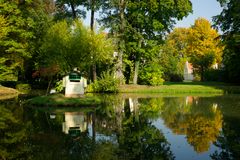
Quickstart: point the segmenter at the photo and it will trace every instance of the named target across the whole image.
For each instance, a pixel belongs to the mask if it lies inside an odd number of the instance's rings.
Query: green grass
[[[177,83],[166,82],[162,85],[160,86],[156,86],[136,85],[124,85],[120,86],[120,93],[155,93],[174,94],[230,94],[228,93],[235,94],[239,94],[240,92],[240,86],[231,85],[223,83],[209,82],[187,82]]]
[[[68,106],[72,107],[81,106],[85,107],[96,106],[100,104],[101,104],[101,100],[99,98],[92,96],[86,96],[77,98],[73,98],[65,97],[64,95],[60,94],[52,94],[54,95],[42,96],[35,97],[31,99],[30,99],[25,102],[25,105],[30,106],[38,106],[49,107],[53,106],[58,107],[68,107]]]
[[[17,96],[18,95],[18,91],[14,89],[1,86],[0,87],[0,100],[9,99]]]
[[[18,93],[18,91],[12,88],[5,87],[0,85],[0,95],[7,94],[11,94]]]

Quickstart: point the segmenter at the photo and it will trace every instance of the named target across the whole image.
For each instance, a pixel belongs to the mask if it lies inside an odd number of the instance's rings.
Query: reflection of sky
[[[111,141],[113,143],[117,143],[117,139],[116,135],[113,134],[109,136],[103,135],[105,134],[99,134],[97,131],[95,137],[96,135],[96,141]],[[88,128],[89,137],[92,137],[93,135],[93,131],[92,124],[90,125],[89,123]]]
[[[215,146],[212,144],[207,152],[199,153],[195,152],[193,147],[189,144],[188,143],[185,135],[178,135],[174,134],[171,130],[164,125],[164,121],[161,119],[157,119],[159,120],[153,121],[153,125],[157,128],[162,131],[164,135],[167,140],[171,145],[170,147],[176,159],[177,160],[203,160],[212,159],[208,156],[213,153],[215,153],[213,152],[219,149]]]
[[[116,135],[107,136],[103,134],[98,134],[97,132],[96,137],[96,141],[109,141],[115,144],[119,143],[117,142],[117,138]]]

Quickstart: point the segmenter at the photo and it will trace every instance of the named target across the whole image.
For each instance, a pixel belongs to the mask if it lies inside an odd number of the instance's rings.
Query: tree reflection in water
[[[153,104],[150,108],[147,103],[139,103],[137,98],[126,98],[118,97],[118,98],[110,96],[111,97],[105,97],[107,100],[105,105],[101,107],[82,109],[77,108],[72,110],[60,111],[48,110],[48,108],[25,107],[23,112],[17,112],[22,114],[20,117],[24,116],[25,122],[30,121],[28,134],[26,134],[26,124],[21,119],[21,124],[18,124],[19,130],[15,130],[21,132],[25,135],[17,138],[22,148],[25,146],[29,149],[24,159],[77,159],[88,160],[92,159],[96,160],[115,159],[174,159],[173,155],[169,148],[170,144],[166,140],[162,132],[152,125],[151,118],[153,116],[157,117],[155,111],[160,110]],[[11,159],[11,157],[23,157],[22,155],[14,156],[18,152],[10,153],[3,158]],[[0,146],[5,150],[7,146]],[[8,115],[6,117],[15,117],[12,115]],[[0,112],[3,114],[7,115],[6,112]],[[8,129],[9,133],[13,133]],[[11,120],[15,123],[14,119]]]
[[[102,127],[106,128],[110,128],[116,135],[117,143],[118,148],[116,149],[115,153],[118,159],[175,159],[171,151],[169,145],[161,131],[154,126],[153,126],[151,121],[152,115],[157,114],[159,110],[158,105],[154,106],[150,106],[143,103],[139,103],[137,98],[117,98],[111,99],[111,97],[107,97],[106,108],[102,108],[98,111],[98,115],[101,120],[107,123]],[[115,121],[115,128],[113,125]]]
[[[236,96],[231,96],[227,97],[228,101],[221,99],[224,123],[223,124],[223,128],[220,135],[217,139],[215,145],[219,147],[221,151],[214,151],[216,152],[210,156],[214,160],[234,160],[239,159],[240,155],[240,109],[240,105],[238,95],[234,95]]]
[[[14,102],[4,102],[0,104],[0,131],[1,136],[0,151],[1,159],[82,159],[86,160],[125,159],[173,159],[175,158],[165,137],[162,131],[155,126],[155,121],[161,119],[167,127],[171,129],[174,134],[186,135],[186,140],[193,147],[196,152],[201,153],[208,150],[212,143],[223,149],[217,151],[211,155],[211,159],[237,159],[239,156],[239,139],[240,127],[238,123],[240,111],[236,111],[230,112],[235,109],[228,106],[238,106],[239,101],[235,100],[235,104],[228,104],[229,100],[225,102],[218,97],[214,98],[188,97],[170,98],[166,97],[148,98],[139,98],[132,96],[108,96],[100,97],[105,100],[105,104],[99,107],[93,108],[56,109],[50,110],[47,108],[24,107],[24,109]],[[53,111],[55,116],[51,117]]]
[[[187,97],[186,101],[182,98],[169,99],[165,99],[165,104],[163,108],[162,117],[166,125],[176,134],[182,134],[186,136],[188,143],[192,145],[195,151],[199,153],[203,152],[208,151],[210,145],[216,141],[222,127],[222,115],[221,111],[217,108],[217,104],[214,104],[201,98]]]
[[[18,105],[18,100],[17,98],[15,99],[8,100],[2,101],[0,101],[0,151],[0,159],[27,159],[28,156],[30,152],[30,148],[28,145],[27,141],[28,133],[27,131],[30,124],[30,123],[27,122],[23,123],[23,108],[19,106]]]

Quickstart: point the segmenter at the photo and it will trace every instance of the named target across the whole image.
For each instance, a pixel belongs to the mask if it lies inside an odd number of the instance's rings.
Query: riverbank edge
[[[174,84],[174,83],[171,84],[172,83],[158,86],[136,85],[121,85],[119,88],[119,93],[154,93],[173,94],[220,94],[240,94],[240,86],[231,85],[225,84],[214,84],[202,83],[204,84],[198,83],[194,84],[194,83],[189,84],[185,83],[178,83]]]
[[[38,96],[30,99],[24,102],[24,105],[28,106],[47,107],[66,107],[68,106],[75,107],[79,106],[84,107],[92,107],[100,105],[102,103],[100,99],[98,97],[94,96],[85,96],[76,98],[70,97],[66,97],[62,94],[51,94],[53,95],[42,96]]]

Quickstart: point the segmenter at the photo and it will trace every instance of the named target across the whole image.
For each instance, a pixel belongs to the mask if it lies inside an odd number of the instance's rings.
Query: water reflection
[[[220,100],[222,101],[221,106],[220,105],[223,114],[223,118],[224,124],[223,122],[222,130],[220,135],[215,143],[215,145],[219,147],[221,149],[212,154],[211,157],[212,159],[217,160],[232,160],[239,159],[240,155],[240,106],[240,102],[238,96],[234,96],[228,101]]]
[[[0,159],[82,159],[86,160],[91,159],[98,160],[113,159],[221,159],[237,159],[240,155],[240,124],[238,123],[240,119],[240,98],[236,97],[196,97],[192,96],[180,97],[157,97],[147,98],[145,97],[120,95],[114,96],[105,95],[101,97],[106,104],[95,108],[68,108],[64,109],[23,107],[18,105],[18,99],[6,101],[0,101]],[[180,145],[181,154],[177,153],[175,148]],[[183,141],[190,146],[181,147]],[[178,137],[184,137],[182,141],[178,141]]]
[[[81,132],[85,132],[87,129],[87,116],[82,112],[65,112],[64,114],[65,120],[62,124],[63,132],[66,134],[79,134]]]
[[[209,150],[210,145],[215,142],[220,133],[222,126],[222,115],[221,111],[217,107],[216,103],[212,104],[211,102],[202,100],[202,98],[192,97],[186,97],[186,101],[181,100],[184,98],[175,98],[174,100],[170,99],[165,99],[164,105],[161,116],[165,123],[167,127],[171,129],[175,134],[181,134],[186,135],[186,138],[189,144],[191,144],[196,152],[201,153]]]
[[[28,122],[26,123],[23,122],[23,109],[20,107],[18,107],[18,100],[17,98],[15,99],[8,100],[2,101],[0,101],[0,135],[1,139],[0,140],[0,159],[25,159],[30,152],[30,148],[27,144],[28,130],[30,124]],[[25,143],[26,145],[23,144]]]

